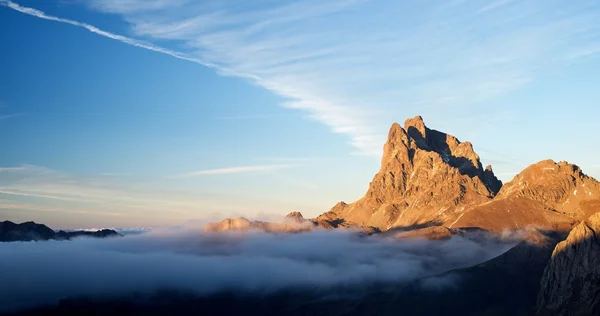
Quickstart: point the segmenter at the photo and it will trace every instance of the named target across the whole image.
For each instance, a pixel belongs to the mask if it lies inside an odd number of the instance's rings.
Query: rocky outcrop
[[[106,229],[92,232],[90,231],[74,231],[68,232],[62,231],[56,232],[47,226],[42,224],[38,224],[33,222],[26,222],[18,224],[9,221],[0,222],[0,242],[23,241],[63,240],[69,240],[76,237],[91,237],[102,238],[120,236],[115,230]]]
[[[294,233],[310,231],[316,229],[349,229],[366,234],[371,234],[379,232],[376,228],[351,224],[343,221],[323,219],[318,220],[316,219],[306,220],[300,212],[292,212],[280,221],[271,222],[259,221],[251,221],[243,217],[233,218],[227,218],[221,221],[208,223],[203,228],[203,232],[249,231],[253,230],[258,231],[262,231],[270,233]]]
[[[426,127],[421,116],[406,120],[403,128],[397,122],[392,125],[386,141],[380,170],[373,179],[365,196],[356,202],[349,204],[341,202],[317,219],[340,220],[365,226],[373,226],[383,231],[395,227],[407,227],[450,223],[457,218],[466,207],[490,201],[498,192],[503,184],[494,176],[490,166],[484,169],[470,142],[461,142],[455,137]]]
[[[596,213],[576,226],[569,234],[566,240],[559,243],[556,247],[542,277],[541,288],[538,298],[537,310],[539,315],[600,315],[600,213]]]
[[[306,221],[303,216],[300,212],[292,212],[287,215],[286,214],[285,220],[288,221],[296,223],[303,223]]]
[[[233,218],[227,218],[219,222],[209,223],[203,227],[203,232],[215,232],[238,231],[248,231],[255,230],[273,233],[294,233],[313,230],[315,226],[312,222],[304,220],[302,213],[295,212],[288,215],[282,222],[277,222],[251,221],[243,217]]]
[[[584,174],[578,166],[564,162],[555,162],[551,160],[545,160],[530,166],[520,173],[511,181],[503,186],[499,193],[492,201],[467,208],[457,221],[453,223],[451,227],[478,227],[493,231],[500,231],[508,228],[513,229],[521,229],[531,226],[558,231],[568,231],[577,223],[587,218],[600,208],[600,183],[594,179]]]
[[[236,218],[226,218],[218,222],[210,223],[204,226],[203,230],[209,232],[217,232],[233,230],[239,230],[260,229],[262,222],[252,222],[247,219],[242,217]]]

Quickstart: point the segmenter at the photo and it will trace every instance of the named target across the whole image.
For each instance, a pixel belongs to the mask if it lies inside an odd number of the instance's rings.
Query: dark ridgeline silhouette
[[[0,222],[0,242],[29,241],[62,240],[69,240],[76,237],[91,237],[102,238],[120,236],[115,230],[105,229],[97,231],[69,231],[71,232],[62,231],[56,232],[45,225],[32,222],[26,222],[19,224],[14,223],[10,221]]]
[[[4,242],[15,241],[28,241],[47,240],[54,239],[56,234],[55,231],[44,225],[35,223],[31,221],[18,224],[9,221],[0,222],[0,241]]]

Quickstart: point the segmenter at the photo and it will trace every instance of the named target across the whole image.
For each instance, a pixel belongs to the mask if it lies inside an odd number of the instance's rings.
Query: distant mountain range
[[[101,238],[122,236],[114,230],[104,229],[96,231],[69,231],[69,232],[61,230],[56,232],[47,226],[42,224],[38,224],[34,222],[26,222],[19,224],[14,223],[10,221],[0,222],[0,242],[27,241],[61,240],[69,240],[76,237],[90,237]]]

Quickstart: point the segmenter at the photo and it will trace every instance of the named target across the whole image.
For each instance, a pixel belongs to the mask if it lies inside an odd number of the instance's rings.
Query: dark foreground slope
[[[600,315],[600,213],[596,213],[575,227],[569,234],[567,238],[556,246],[551,259],[544,273],[541,284],[542,288],[539,294],[537,310],[539,315],[558,315],[562,316],[573,315],[583,316]]]

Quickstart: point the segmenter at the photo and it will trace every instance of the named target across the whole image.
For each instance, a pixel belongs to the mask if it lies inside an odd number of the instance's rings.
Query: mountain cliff
[[[600,207],[600,183],[584,174],[579,167],[566,162],[542,161],[527,168],[504,186],[495,176],[491,166],[483,167],[478,156],[470,142],[461,142],[454,136],[428,128],[421,116],[406,120],[403,127],[396,123],[390,128],[379,171],[372,180],[365,196],[354,203],[339,202],[329,211],[318,217],[318,221],[375,227],[382,231],[393,229],[408,230],[433,226],[444,226],[450,228],[464,228],[475,227],[497,232],[507,229],[521,229],[532,226],[544,229],[567,231],[576,223],[586,218]]]
[[[467,206],[490,201],[500,190],[502,183],[494,175],[491,166],[483,167],[478,156],[470,142],[461,142],[454,136],[428,128],[421,116],[406,120],[403,127],[396,123],[391,126],[385,146],[380,169],[371,182],[365,196],[356,202],[349,204],[341,202],[336,205],[328,212],[322,215],[318,219],[329,220],[336,219],[387,230],[394,227],[411,227],[441,225],[453,222]]]
[[[600,315],[600,212],[593,215],[573,228],[566,239],[558,244],[555,249],[542,277],[541,288],[538,298],[538,315]]]

